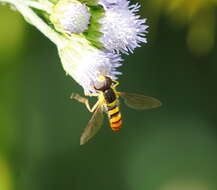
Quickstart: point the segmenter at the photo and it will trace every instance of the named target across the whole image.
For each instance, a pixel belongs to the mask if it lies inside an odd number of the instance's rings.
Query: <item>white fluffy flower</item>
[[[79,2],[80,1],[74,0],[61,0],[54,6],[53,11],[51,14],[51,18],[50,16],[52,22],[55,26],[57,30],[71,34],[72,33],[81,33],[87,29],[90,21],[91,14],[90,14],[86,5]]]
[[[75,35],[72,40],[71,40],[63,47],[59,48],[59,52],[63,67],[67,74],[68,74],[78,83],[83,87],[85,94],[91,93],[95,91],[93,87],[96,82],[97,82],[98,76],[102,75],[111,77],[112,79],[116,79],[116,75],[121,74],[116,71],[116,67],[120,66],[121,59],[119,55],[108,52],[104,52],[90,45],[88,41],[84,38],[79,37]]]
[[[136,15],[138,11],[140,6],[137,4],[129,6],[129,2],[125,0],[111,0],[116,1],[116,5],[108,2],[112,2],[108,0],[101,0],[101,4],[102,3],[108,7],[105,10],[105,17],[100,21],[101,25],[101,31],[103,35],[100,39],[101,42],[107,50],[111,51],[127,53],[128,51],[132,52],[136,47],[140,47],[140,43],[146,43],[147,41],[145,37],[147,30],[146,30],[149,26],[145,25],[146,19],[140,19],[140,16]]]
[[[99,0],[99,4],[101,4],[105,9],[110,8],[116,6],[117,6],[123,9],[123,8],[127,8],[129,4],[130,3],[126,0]]]

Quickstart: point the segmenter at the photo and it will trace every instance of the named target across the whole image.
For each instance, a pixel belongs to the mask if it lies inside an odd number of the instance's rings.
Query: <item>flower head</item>
[[[101,0],[102,4],[107,7],[105,11],[105,15],[103,19],[101,19],[101,31],[103,35],[100,39],[101,42],[107,50],[111,51],[127,53],[128,51],[132,52],[136,47],[140,47],[140,43],[147,43],[145,36],[148,27],[149,26],[145,25],[146,19],[140,19],[140,16],[136,15],[138,11],[140,6],[137,4],[129,6],[129,2],[125,0],[111,0],[117,3],[112,4],[107,0]]]
[[[83,4],[76,0],[61,0],[54,6],[53,11],[51,14],[50,18],[56,29],[61,32],[70,33],[68,34],[75,33],[81,33],[87,29],[89,24],[91,15],[88,10],[87,5]]]
[[[89,41],[84,38],[78,36],[74,36],[64,47],[59,48],[59,53],[62,63],[63,67],[67,74],[68,74],[77,82],[82,86],[86,94],[94,92],[95,90],[93,86],[97,81],[98,76],[102,75],[111,77],[112,79],[116,79],[116,76],[121,73],[116,71],[116,67],[120,66],[121,59],[119,55],[108,52],[102,51],[90,45]]]
[[[108,8],[112,8],[113,6],[117,6],[121,8],[127,8],[129,4],[130,3],[126,0],[100,0],[99,3],[100,4],[106,9]]]

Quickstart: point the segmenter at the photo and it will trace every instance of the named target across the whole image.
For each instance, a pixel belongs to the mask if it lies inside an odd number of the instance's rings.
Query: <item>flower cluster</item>
[[[53,42],[56,44],[64,70],[79,84],[83,87],[85,94],[93,93],[95,91],[94,86],[98,79],[98,76],[105,75],[115,80],[121,73],[116,70],[121,64],[121,53],[128,54],[133,52],[135,48],[140,47],[140,43],[146,43],[146,35],[148,26],[145,24],[146,20],[141,18],[137,13],[140,7],[137,3],[133,5],[127,0],[24,0],[0,0],[0,2],[4,2],[12,4],[25,18],[29,22],[35,26],[39,30]],[[35,11],[35,9],[39,9],[41,11]]]
[[[74,0],[59,0],[57,4],[54,7],[50,18],[55,27],[59,32],[63,32],[67,34],[69,39],[78,37],[78,35],[83,35],[84,39],[71,42],[65,47],[59,50],[64,69],[70,75],[83,87],[86,94],[94,91],[93,87],[99,75],[107,75],[114,79],[121,73],[116,71],[116,68],[122,64],[120,64],[121,58],[121,53],[127,54],[132,53],[135,48],[140,47],[140,43],[146,43],[145,35],[146,35],[148,26],[145,25],[146,19],[141,19],[137,13],[140,7],[138,4],[132,5],[131,6],[129,0],[102,0],[96,1]]]

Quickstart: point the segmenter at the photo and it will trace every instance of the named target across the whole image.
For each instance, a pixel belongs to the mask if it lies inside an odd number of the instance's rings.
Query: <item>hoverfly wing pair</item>
[[[150,109],[159,107],[160,105],[161,107],[161,103],[158,99],[151,97],[145,96],[141,94],[130,93],[122,92],[118,92],[118,95],[122,98],[124,99],[124,103],[129,107],[133,109],[140,110]]]
[[[98,131],[101,127],[103,123],[103,108],[99,105],[96,109],[94,113],[88,123],[81,136],[80,141],[80,145],[83,145],[84,144],[92,138]]]
[[[129,107],[133,109],[142,110],[156,108],[160,106],[161,106],[161,102],[157,99],[152,97],[145,96],[140,94],[129,93],[123,92],[117,92],[118,96],[119,96],[124,99],[125,104]],[[102,105],[99,105],[95,111],[92,117],[88,123],[87,126],[81,136],[80,141],[80,145],[82,145],[84,144],[92,138],[98,131],[101,127],[103,123],[103,110]]]

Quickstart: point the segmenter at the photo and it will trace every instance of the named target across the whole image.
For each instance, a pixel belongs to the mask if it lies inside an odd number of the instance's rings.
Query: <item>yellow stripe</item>
[[[107,104],[107,106],[112,107],[116,105],[117,104],[116,100],[112,102],[113,103]]]
[[[119,113],[118,115],[111,118],[110,121],[111,122],[116,122],[121,119],[121,114]]]
[[[108,111],[108,114],[111,115],[115,114],[115,113],[119,112],[119,108],[117,107],[116,107],[113,109]]]
[[[120,122],[115,123],[111,123],[111,126],[112,130],[116,131],[120,130],[120,129],[122,125],[122,120],[118,121]]]

